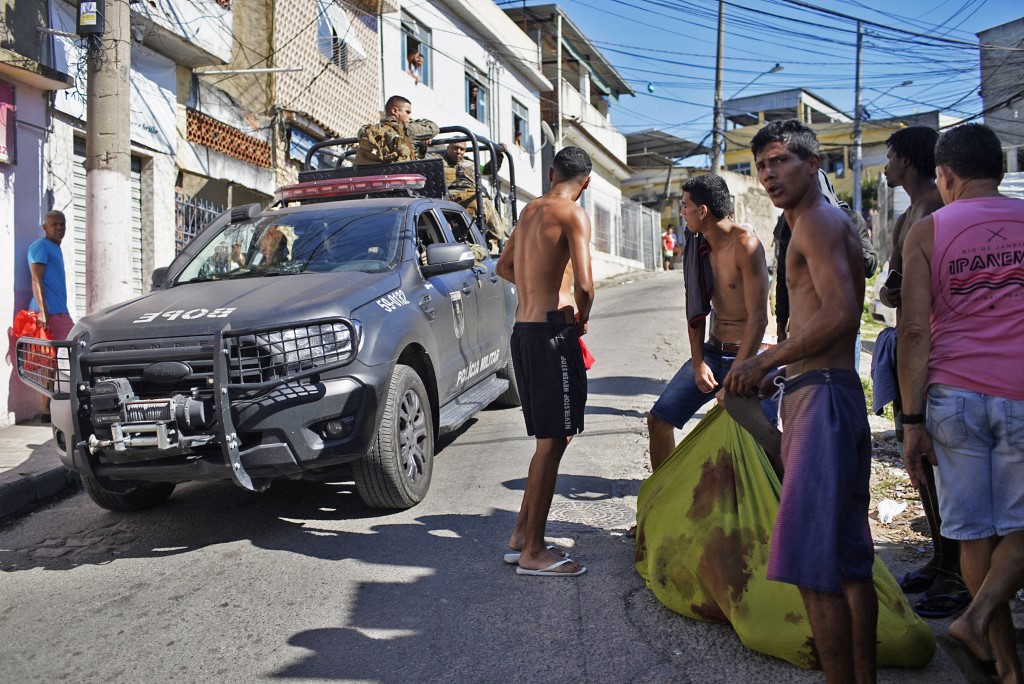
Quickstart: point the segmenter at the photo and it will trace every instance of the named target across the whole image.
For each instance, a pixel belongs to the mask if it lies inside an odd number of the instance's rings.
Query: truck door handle
[[[420,307],[431,321],[436,318],[436,313],[434,308],[431,303],[432,301],[430,294],[426,294],[421,299],[419,303]]]

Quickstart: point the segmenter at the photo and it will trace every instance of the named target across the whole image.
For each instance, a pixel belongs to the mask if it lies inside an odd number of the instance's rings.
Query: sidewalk
[[[36,505],[60,493],[77,481],[77,477],[65,468],[53,443],[51,427],[34,420],[27,423],[14,425],[0,430],[0,521],[24,512]]]

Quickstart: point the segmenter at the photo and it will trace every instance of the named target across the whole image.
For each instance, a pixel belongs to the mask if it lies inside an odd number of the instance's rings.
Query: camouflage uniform
[[[450,199],[464,207],[474,219],[477,215],[477,208],[475,178],[473,162],[465,158],[454,164],[446,155],[440,154],[436,157],[444,161],[445,175],[445,183]],[[486,228],[485,239],[499,241],[505,238],[507,232],[504,222],[499,216],[490,198],[484,190],[483,198],[484,224]]]
[[[360,128],[358,135],[359,141],[355,162],[356,166],[400,162],[418,159],[413,142],[406,133],[405,128],[392,117],[385,117],[377,124],[368,124]]]

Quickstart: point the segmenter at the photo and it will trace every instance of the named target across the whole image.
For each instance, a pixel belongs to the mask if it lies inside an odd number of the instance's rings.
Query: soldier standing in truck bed
[[[356,166],[387,164],[422,159],[429,141],[438,133],[438,127],[431,121],[424,119],[412,120],[412,106],[410,101],[402,96],[394,95],[389,98],[385,105],[384,114],[379,123],[365,124],[357,133],[359,140],[355,162]]]

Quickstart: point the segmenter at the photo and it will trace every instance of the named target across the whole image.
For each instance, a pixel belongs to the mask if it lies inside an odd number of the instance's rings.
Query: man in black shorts
[[[515,231],[505,246],[497,268],[498,275],[517,285],[519,303],[511,343],[516,379],[520,390],[528,435],[536,436],[536,448],[530,465],[522,506],[509,542],[510,553],[505,554],[505,561],[517,564],[517,574],[533,576],[575,576],[584,573],[586,568],[544,543],[544,533],[560,461],[573,435],[582,431],[586,396],[586,378],[579,337],[586,332],[594,295],[589,248],[591,229],[589,217],[576,202],[589,183],[592,166],[589,156],[581,148],[567,147],[556,153],[549,174],[551,190],[524,208]],[[572,266],[572,295],[563,288],[563,276],[570,261]]]

